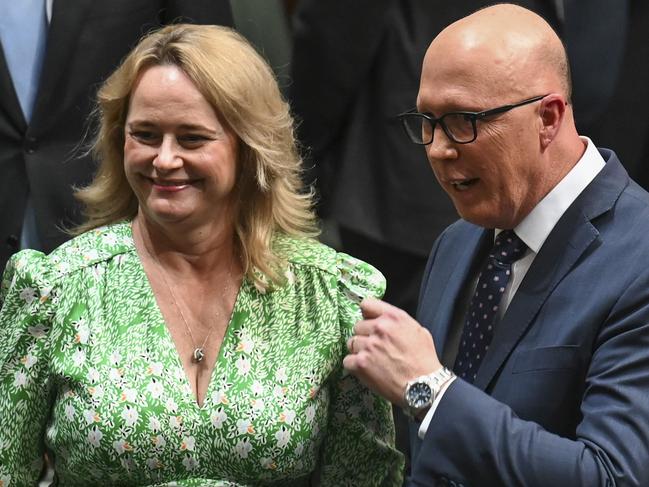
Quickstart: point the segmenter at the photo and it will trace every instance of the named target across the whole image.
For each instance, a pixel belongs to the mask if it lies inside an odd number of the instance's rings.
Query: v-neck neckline
[[[198,393],[194,394],[189,376],[183,365],[181,356],[160,307],[149,277],[146,272],[136,246],[131,224],[127,224],[128,228],[128,236],[130,237],[131,249],[137,259],[138,270],[146,283],[146,291],[150,300],[155,309],[156,321],[155,326],[162,328],[166,346],[170,351],[169,356],[173,357],[174,365],[178,371],[182,374],[184,394],[187,401],[196,409],[201,412],[207,409],[207,405],[211,402],[211,396],[214,388],[215,374],[216,369],[224,370],[228,363],[224,359],[224,354],[228,347],[232,346],[232,342],[236,327],[239,326],[235,317],[239,311],[242,295],[248,279],[244,276],[238,289],[235,300],[214,365],[211,372],[202,406],[198,401]]]

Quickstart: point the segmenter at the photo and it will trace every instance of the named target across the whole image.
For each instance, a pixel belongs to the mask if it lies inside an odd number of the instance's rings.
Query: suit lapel
[[[599,234],[591,220],[612,208],[620,193],[628,183],[628,176],[614,155],[610,155],[606,166],[570,207],[557,224],[537,255],[502,320],[498,325],[491,345],[478,372],[474,385],[484,390],[488,387],[505,361],[533,322],[539,310],[563,278],[573,267],[582,254],[593,244]]]
[[[0,110],[8,114],[8,118],[15,127],[18,133],[23,134],[26,130],[27,126],[13,83],[6,61],[5,56],[0,43],[0,92],[3,96],[0,96]]]
[[[438,352],[439,357],[443,357],[443,348],[445,347],[449,330],[453,324],[454,313],[457,303],[457,299],[461,298],[462,294],[462,290],[470,277],[470,272],[475,259],[481,255],[481,250],[485,244],[493,235],[492,231],[483,229],[474,232],[466,242],[461,253],[455,262],[454,267],[451,271],[449,278],[439,302],[443,305],[438,306],[430,323],[436,324],[432,328],[433,339]]]
[[[53,96],[57,85],[62,76],[67,70],[68,64],[75,52],[77,42],[88,10],[92,4],[92,0],[54,0],[52,8],[52,16],[48,32],[46,49],[39,84],[39,90],[32,117],[35,121],[47,117],[51,106]],[[65,80],[63,82],[68,83],[72,80]]]

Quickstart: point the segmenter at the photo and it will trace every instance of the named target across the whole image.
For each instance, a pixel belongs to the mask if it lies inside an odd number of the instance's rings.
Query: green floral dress
[[[2,279],[0,297],[0,486],[36,484],[45,448],[50,452],[59,485],[309,485],[313,480],[324,486],[401,485],[402,456],[393,447],[393,427],[390,405],[368,391],[342,369],[346,341],[361,313],[351,296],[382,295],[385,279],[371,266],[315,242],[277,236],[273,245],[288,261],[286,286],[263,293],[247,280],[243,281],[202,408],[197,404],[133,244],[130,223],[120,223],[91,231],[65,244],[48,256],[30,249],[13,256]]]

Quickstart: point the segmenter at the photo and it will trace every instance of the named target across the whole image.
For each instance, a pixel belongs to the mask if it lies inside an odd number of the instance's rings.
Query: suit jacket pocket
[[[574,369],[578,368],[580,360],[579,347],[575,345],[565,345],[539,348],[528,350],[522,350],[518,351],[514,359],[514,363],[512,367],[512,373],[514,374],[537,371],[549,371]]]

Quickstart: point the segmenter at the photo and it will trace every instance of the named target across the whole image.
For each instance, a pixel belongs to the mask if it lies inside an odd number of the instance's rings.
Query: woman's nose
[[[153,166],[160,170],[164,170],[168,171],[182,166],[183,163],[178,146],[174,137],[164,136],[161,143],[158,147],[156,156],[153,162]]]

